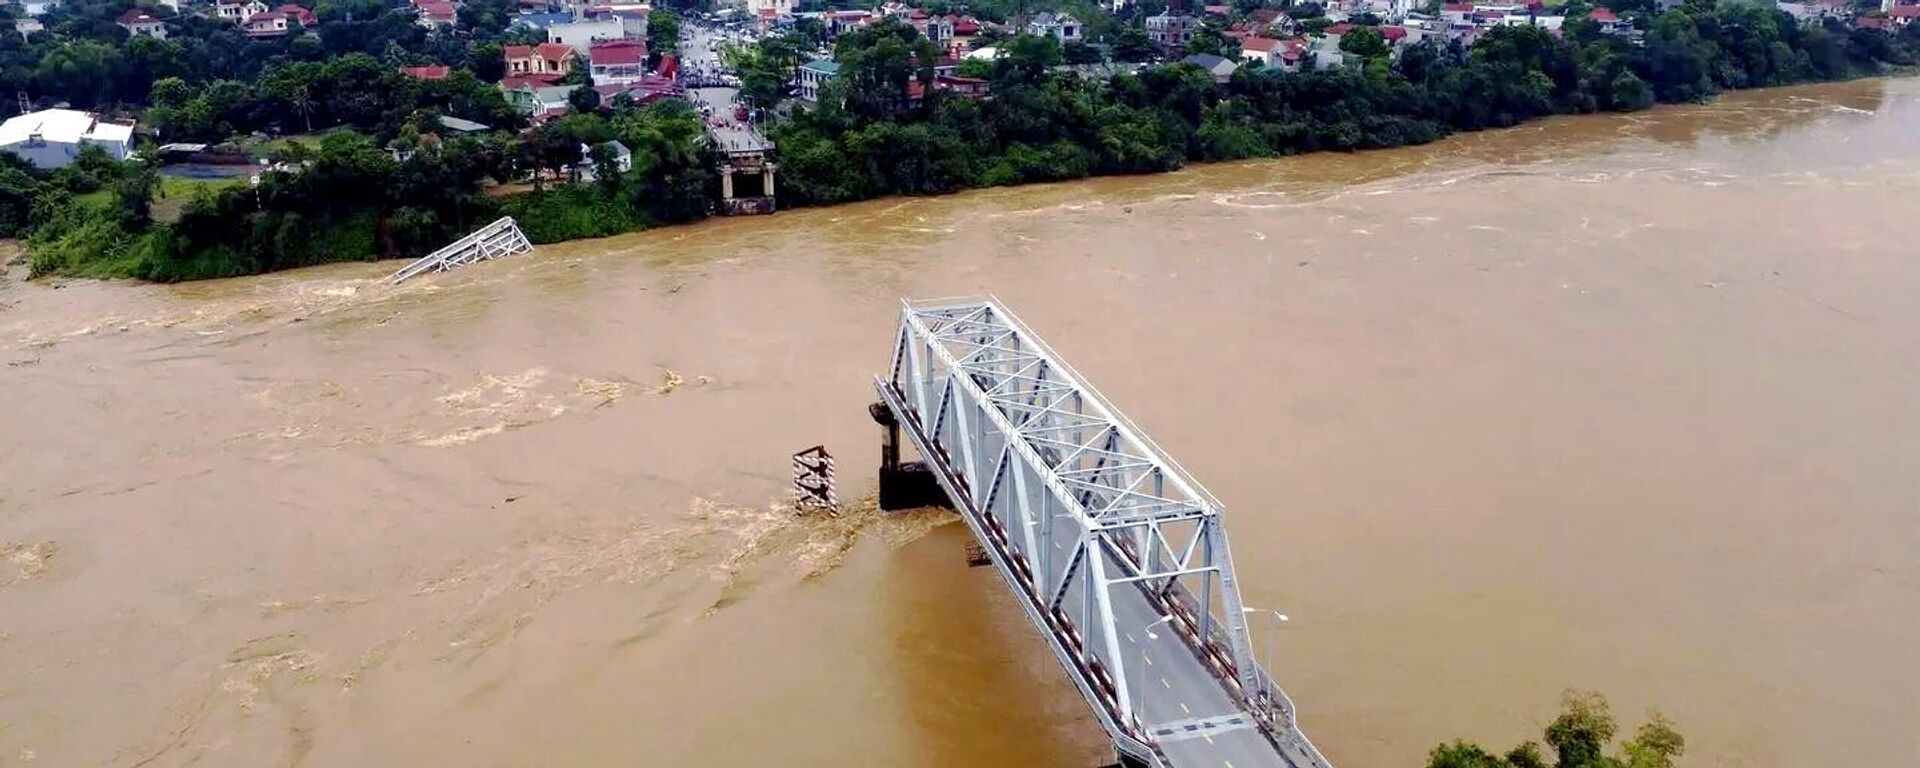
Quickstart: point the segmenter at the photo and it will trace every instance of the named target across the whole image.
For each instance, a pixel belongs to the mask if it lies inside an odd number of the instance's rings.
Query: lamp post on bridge
[[[1275,620],[1275,630],[1270,633],[1268,643],[1269,647],[1268,664],[1274,664],[1277,659],[1277,638],[1280,628],[1290,622],[1289,617],[1275,610],[1249,607],[1244,607],[1241,612],[1245,615],[1263,613],[1271,615]],[[1267,706],[1272,707],[1276,704],[1275,690],[1278,681],[1274,678],[1272,669],[1265,669],[1264,684],[1268,690],[1262,692],[1266,699]]]
[[[1144,626],[1143,631],[1149,641],[1160,639],[1160,636],[1153,632],[1154,627],[1172,620],[1173,615],[1166,615]],[[1140,642],[1140,653],[1144,666],[1150,667],[1151,663],[1149,658],[1151,647],[1147,642]],[[1135,712],[1135,719],[1140,722],[1143,729],[1145,725],[1140,716],[1140,712]],[[1141,695],[1139,707],[1143,710],[1146,697]]]

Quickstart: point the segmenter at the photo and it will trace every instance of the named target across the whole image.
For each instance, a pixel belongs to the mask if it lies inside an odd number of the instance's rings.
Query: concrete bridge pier
[[[881,462],[879,473],[879,506],[882,511],[894,511],[927,507],[953,508],[950,501],[929,467],[923,462],[901,462],[900,457],[900,428],[891,410],[884,403],[876,402],[869,405],[869,413],[882,429]]]

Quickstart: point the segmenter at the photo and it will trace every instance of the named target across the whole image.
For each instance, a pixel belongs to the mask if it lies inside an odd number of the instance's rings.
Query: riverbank
[[[1721,92],[1782,84],[1841,80],[1911,64],[1920,48],[1920,32],[1836,31],[1796,25],[1787,16],[1737,4],[1661,12],[1638,45],[1583,21],[1558,36],[1530,27],[1496,27],[1467,53],[1430,45],[1411,46],[1394,58],[1383,48],[1336,69],[1291,73],[1239,72],[1223,83],[1190,66],[1162,66],[1094,83],[1052,71],[1061,53],[1049,38],[1011,46],[992,66],[992,99],[934,97],[903,111],[880,77],[847,72],[845,99],[776,123],[767,131],[780,148],[780,204],[787,208],[1090,177],[1165,172],[1201,162],[1420,145],[1451,135],[1519,125],[1550,115],[1639,111],[1657,103],[1693,103]],[[705,218],[714,207],[716,158],[696,150],[702,123],[690,109],[671,103],[610,115],[580,114],[540,131],[568,149],[625,136],[651,154],[626,175],[604,168],[599,181],[500,201],[478,191],[492,163],[515,164],[504,154],[482,163],[464,153],[504,150],[473,143],[422,151],[400,164],[363,138],[329,136],[302,173],[275,175],[261,194],[237,189],[191,205],[179,225],[143,224],[134,204],[56,216],[33,237],[36,272],[127,276],[166,281],[247,274],[334,261],[423,254],[500,213],[515,213],[535,242],[552,243]],[[878,67],[865,52],[888,35],[917,35],[896,23],[840,37],[841,55]]]

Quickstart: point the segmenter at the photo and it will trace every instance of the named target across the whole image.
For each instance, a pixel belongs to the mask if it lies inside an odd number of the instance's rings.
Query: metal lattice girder
[[[904,304],[890,375],[880,383],[882,395],[901,418],[1009,581],[1027,593],[1041,622],[1116,742],[1156,743],[1140,699],[1156,691],[1140,657],[1121,652],[1151,628],[1119,623],[1115,605],[1125,605],[1133,621],[1181,621],[1200,658],[1231,696],[1275,729],[1275,743],[1306,743],[1293,727],[1291,707],[1254,660],[1221,516],[1220,504],[995,299]],[[1325,765],[1309,744],[1291,763]]]

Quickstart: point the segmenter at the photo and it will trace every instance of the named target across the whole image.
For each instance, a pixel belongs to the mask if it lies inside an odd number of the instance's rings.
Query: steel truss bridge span
[[[1094,389],[995,298],[904,303],[888,376],[876,378],[876,388],[890,420],[903,430],[1110,736],[1120,761],[1129,765],[1331,768],[1297,726],[1293,704],[1255,660],[1247,627],[1265,614],[1245,608],[1238,592],[1220,503]]]

